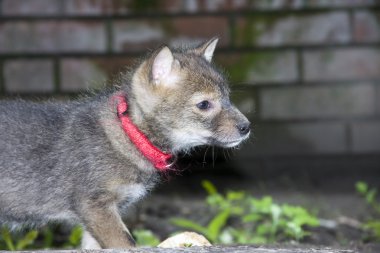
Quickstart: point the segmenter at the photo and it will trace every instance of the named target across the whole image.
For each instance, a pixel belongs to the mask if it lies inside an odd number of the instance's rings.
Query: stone
[[[215,62],[224,67],[228,75],[233,83],[244,83],[252,85],[258,84],[275,83],[281,84],[282,83],[296,82],[298,78],[297,63],[297,58],[295,52],[291,50],[284,50],[286,51],[262,52],[253,52],[238,54],[230,54],[220,53],[216,55]]]
[[[114,35],[113,42],[113,50],[117,52],[126,51],[144,51],[148,48],[153,48],[158,47],[161,42],[164,41],[165,36],[165,32],[161,22],[153,20],[154,21],[131,21],[115,21],[113,24],[113,31]]]
[[[353,39],[357,42],[379,42],[380,40],[380,12],[366,11],[358,11],[354,13],[354,16]]]
[[[166,18],[158,20],[137,20],[115,21],[113,25],[113,32],[114,36],[113,43],[113,50],[117,52],[124,51],[145,51],[148,49],[154,49],[163,44],[166,43],[172,46],[188,42],[194,43],[210,39],[212,36],[220,34],[220,40],[217,46],[225,46],[228,42],[228,24],[227,19],[215,17],[199,17],[195,18],[191,17],[182,17],[180,18]],[[202,30],[198,28],[202,26]]]
[[[54,90],[53,63],[49,60],[39,60],[9,60],[4,63],[4,78],[5,88],[6,92],[11,93],[46,93],[53,92]]]
[[[352,137],[352,151],[356,153],[372,153],[380,151],[380,121],[376,120],[372,120],[370,121],[356,122],[351,125]]]
[[[254,124],[254,133],[253,144],[248,144],[249,148],[243,148],[242,152],[248,152],[246,156],[255,155],[282,155],[319,154],[332,154],[343,153],[348,150],[346,136],[346,129],[344,123],[340,122],[322,122],[278,123],[270,123],[258,122]]]
[[[59,38],[58,36],[59,49],[61,51],[65,51],[96,52],[105,52],[107,45],[106,32],[104,23],[96,21],[88,21],[84,22],[72,21],[66,21],[59,24]]]
[[[304,77],[306,81],[324,81],[347,80],[359,80],[380,79],[380,49],[367,47],[369,48],[359,48],[329,49],[306,51],[303,53],[304,71]]]
[[[183,247],[204,246],[212,246],[210,242],[202,235],[198,234],[194,232],[182,232],[184,233],[177,234],[171,237],[170,237],[159,244],[158,247],[163,248],[173,248]]]
[[[88,59],[66,59],[61,62],[61,90],[65,92],[76,92],[85,90],[89,89],[98,88],[104,87],[107,79],[106,73],[100,69],[95,62]]]
[[[259,108],[259,116],[263,119],[302,119],[323,118],[327,119],[331,118],[342,117],[373,116],[376,112],[376,96],[375,87],[370,84],[361,84],[342,86],[312,86],[272,88],[263,89],[259,95],[260,99]]]
[[[0,23],[0,52],[4,53],[23,52],[53,52],[59,49],[57,43],[58,30],[58,26],[57,22],[42,22],[44,23],[37,22],[15,21],[13,22],[6,22]]]
[[[59,14],[60,10],[60,0],[32,0],[34,1],[26,0],[2,0],[0,3],[1,5],[2,15],[6,16],[11,15],[21,16],[26,15],[39,15],[37,16],[54,15]]]
[[[319,14],[275,16],[275,17],[270,16],[246,17],[238,19],[237,26],[237,44],[245,46],[253,45],[266,46],[291,45],[316,44],[339,43],[345,43],[349,42],[351,38],[348,13],[335,11],[337,12],[331,12]]]
[[[235,0],[232,2],[236,2],[235,5],[239,4],[243,8],[252,7],[257,9],[272,10],[287,8],[291,9],[312,8],[327,8],[344,7],[367,6],[373,6],[377,4],[376,0],[313,0],[275,0],[271,1],[267,0],[257,0],[253,1],[245,0]]]
[[[0,52],[64,52],[68,51],[95,52],[102,52],[106,50],[106,42],[105,27],[102,22],[92,21],[62,21],[34,22],[18,21],[16,22],[5,22],[0,25]]]

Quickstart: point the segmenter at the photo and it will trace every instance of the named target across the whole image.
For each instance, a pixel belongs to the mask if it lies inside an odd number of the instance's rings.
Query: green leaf
[[[211,241],[216,242],[221,230],[225,225],[230,215],[230,210],[225,210],[221,212],[211,220],[207,227],[208,232],[208,236]]]
[[[46,227],[42,230],[43,243],[43,247],[46,249],[47,248],[51,248],[53,244],[54,234],[50,228]]]
[[[139,246],[149,246],[153,247],[157,246],[160,242],[160,241],[157,236],[152,233],[152,231],[143,229],[138,229],[133,231],[133,234],[136,240],[136,244]]]
[[[244,223],[253,222],[259,221],[263,219],[263,216],[258,213],[251,213],[242,217],[242,220]]]
[[[216,188],[211,182],[207,180],[203,180],[201,184],[202,184],[203,187],[209,195],[213,195],[218,193],[217,189]]]
[[[69,238],[69,242],[71,246],[76,247],[80,245],[82,237],[83,231],[82,227],[78,226],[74,227],[70,234]]]
[[[242,200],[245,196],[245,192],[243,191],[228,191],[226,196],[227,200],[232,201]]]
[[[361,194],[365,195],[366,194],[368,190],[368,186],[365,182],[361,181],[357,182],[355,185],[356,191],[360,193]]]
[[[16,250],[21,251],[19,250],[23,250],[28,246],[33,244],[38,235],[38,231],[34,230],[30,231],[22,238],[18,241],[16,246]]]
[[[1,230],[1,234],[4,241],[6,245],[8,250],[13,251],[17,250],[16,249],[14,245],[13,241],[11,237],[9,229],[7,227],[3,227]]]
[[[173,218],[172,220],[171,218],[171,223],[172,223],[177,226],[180,227],[192,230],[200,233],[206,236],[207,238],[208,231],[209,230],[205,227],[199,224],[187,219],[181,218]]]
[[[372,189],[368,191],[365,196],[366,198],[367,203],[372,204],[376,203],[375,202],[375,199],[377,194],[377,190],[376,189]]]
[[[273,203],[273,201],[271,197],[270,196],[266,196],[261,199],[259,199],[251,198],[250,200],[253,211],[262,212],[260,213],[270,214],[271,212],[271,210],[270,210]]]

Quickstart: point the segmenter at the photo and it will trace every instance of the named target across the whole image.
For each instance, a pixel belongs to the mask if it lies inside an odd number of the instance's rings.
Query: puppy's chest
[[[133,203],[141,199],[146,195],[148,191],[147,186],[142,183],[133,183],[135,184],[130,184],[120,185],[115,188],[115,191],[117,199],[119,203],[129,203],[127,204]]]

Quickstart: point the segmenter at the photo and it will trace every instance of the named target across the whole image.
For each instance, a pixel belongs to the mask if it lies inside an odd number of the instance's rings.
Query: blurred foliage
[[[377,199],[377,195],[378,191],[376,188],[370,188],[367,183],[360,181],[356,183],[355,188],[356,186],[356,191],[364,198],[366,202],[371,208],[373,213],[373,217],[365,222],[363,228],[370,231],[372,234],[374,238],[372,238],[373,240],[378,241],[380,242],[380,203]]]
[[[157,246],[160,242],[159,238],[149,230],[145,229],[136,229],[132,233],[136,241],[137,246],[149,246],[153,247]]]
[[[216,213],[207,225],[203,225],[187,219],[179,218],[172,219],[173,224],[183,228],[192,230],[201,233],[213,243],[230,244],[238,243],[245,244],[264,244],[290,240],[300,240],[309,234],[305,227],[314,227],[319,225],[319,219],[302,207],[285,204],[281,205],[273,202],[272,197],[266,196],[260,199],[249,195],[242,191],[229,191],[225,194],[220,194],[212,183],[206,180],[202,184],[208,194],[206,201],[207,205]]]
[[[74,227],[67,236],[64,236],[64,238],[54,238],[56,237],[60,237],[63,235],[57,235],[57,228],[52,226],[50,227],[46,227],[40,230],[18,231],[12,231],[6,226],[2,226],[0,232],[0,250],[18,251],[22,250],[41,249],[59,248],[66,249],[70,249],[77,248],[80,244],[82,236],[82,228],[79,226]]]

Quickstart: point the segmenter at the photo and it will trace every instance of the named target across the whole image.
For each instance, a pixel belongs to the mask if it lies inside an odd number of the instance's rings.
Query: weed
[[[160,241],[157,236],[152,233],[152,231],[144,229],[137,229],[133,231],[133,235],[136,241],[137,246],[149,246],[153,247],[157,246],[160,242]]]
[[[205,181],[201,184],[208,194],[206,202],[216,213],[207,225],[202,225],[196,222],[186,219],[180,218],[172,219],[173,223],[180,227],[196,231],[207,237],[211,242],[216,243],[229,244],[233,243],[250,244],[264,244],[287,240],[300,240],[310,233],[304,229],[307,226],[318,226],[319,222],[317,218],[302,207],[285,204],[281,205],[273,202],[272,198],[268,196],[259,199],[249,195],[242,191],[229,191],[224,195],[219,193],[213,184],[209,181]],[[229,223],[232,219],[236,223]]]
[[[364,198],[367,203],[372,209],[375,217],[365,222],[363,228],[370,231],[373,235],[375,241],[380,241],[380,202],[377,201],[377,194],[378,192],[376,188],[370,188],[367,183],[361,181],[357,182],[355,186],[358,193]]]

